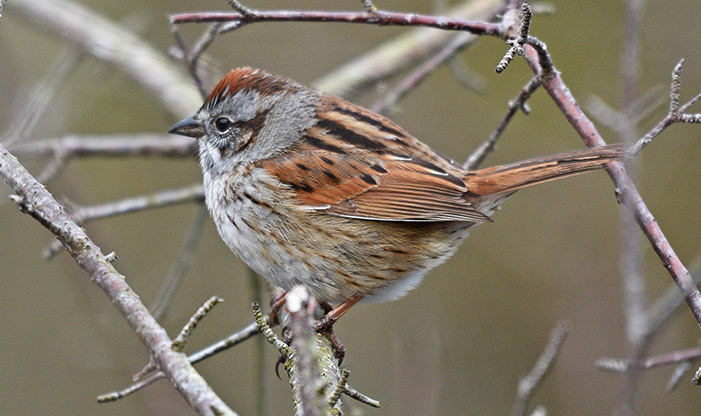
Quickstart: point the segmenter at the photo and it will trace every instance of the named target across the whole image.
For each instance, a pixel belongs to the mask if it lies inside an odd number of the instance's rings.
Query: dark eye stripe
[[[244,124],[246,130],[251,132],[251,136],[247,144],[254,141],[262,130],[264,126],[268,115],[271,110],[270,109],[259,112],[255,117]]]

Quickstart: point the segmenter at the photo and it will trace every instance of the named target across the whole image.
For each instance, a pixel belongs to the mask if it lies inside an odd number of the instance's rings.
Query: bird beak
[[[169,128],[168,133],[181,135],[190,137],[194,138],[198,138],[204,136],[205,132],[203,127],[193,116],[185,119],[173,125]]]

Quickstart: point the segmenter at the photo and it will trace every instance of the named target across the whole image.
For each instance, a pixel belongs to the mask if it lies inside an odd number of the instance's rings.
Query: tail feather
[[[593,170],[601,168],[608,163],[625,159],[630,157],[629,147],[624,145],[610,145],[600,147],[575,151],[540,157],[470,172],[464,177],[469,193],[482,196],[510,192],[533,185],[580,174]]]

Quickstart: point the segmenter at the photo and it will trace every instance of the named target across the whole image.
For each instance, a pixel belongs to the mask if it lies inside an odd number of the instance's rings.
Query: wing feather
[[[317,113],[321,121],[307,130],[298,144],[283,155],[257,163],[272,175],[292,188],[296,199],[303,208],[310,208],[333,215],[379,221],[438,222],[448,221],[490,222],[489,218],[478,211],[466,197],[467,188],[459,170],[453,162],[437,154],[390,121],[373,115],[366,110],[336,98]]]

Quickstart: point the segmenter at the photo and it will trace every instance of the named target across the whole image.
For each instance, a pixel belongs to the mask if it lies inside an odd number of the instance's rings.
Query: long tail
[[[631,156],[628,145],[609,145],[600,147],[575,151],[540,157],[470,172],[466,175],[465,180],[470,193],[483,196],[515,191],[522,188],[579,174],[601,168],[609,162],[626,159]]]

